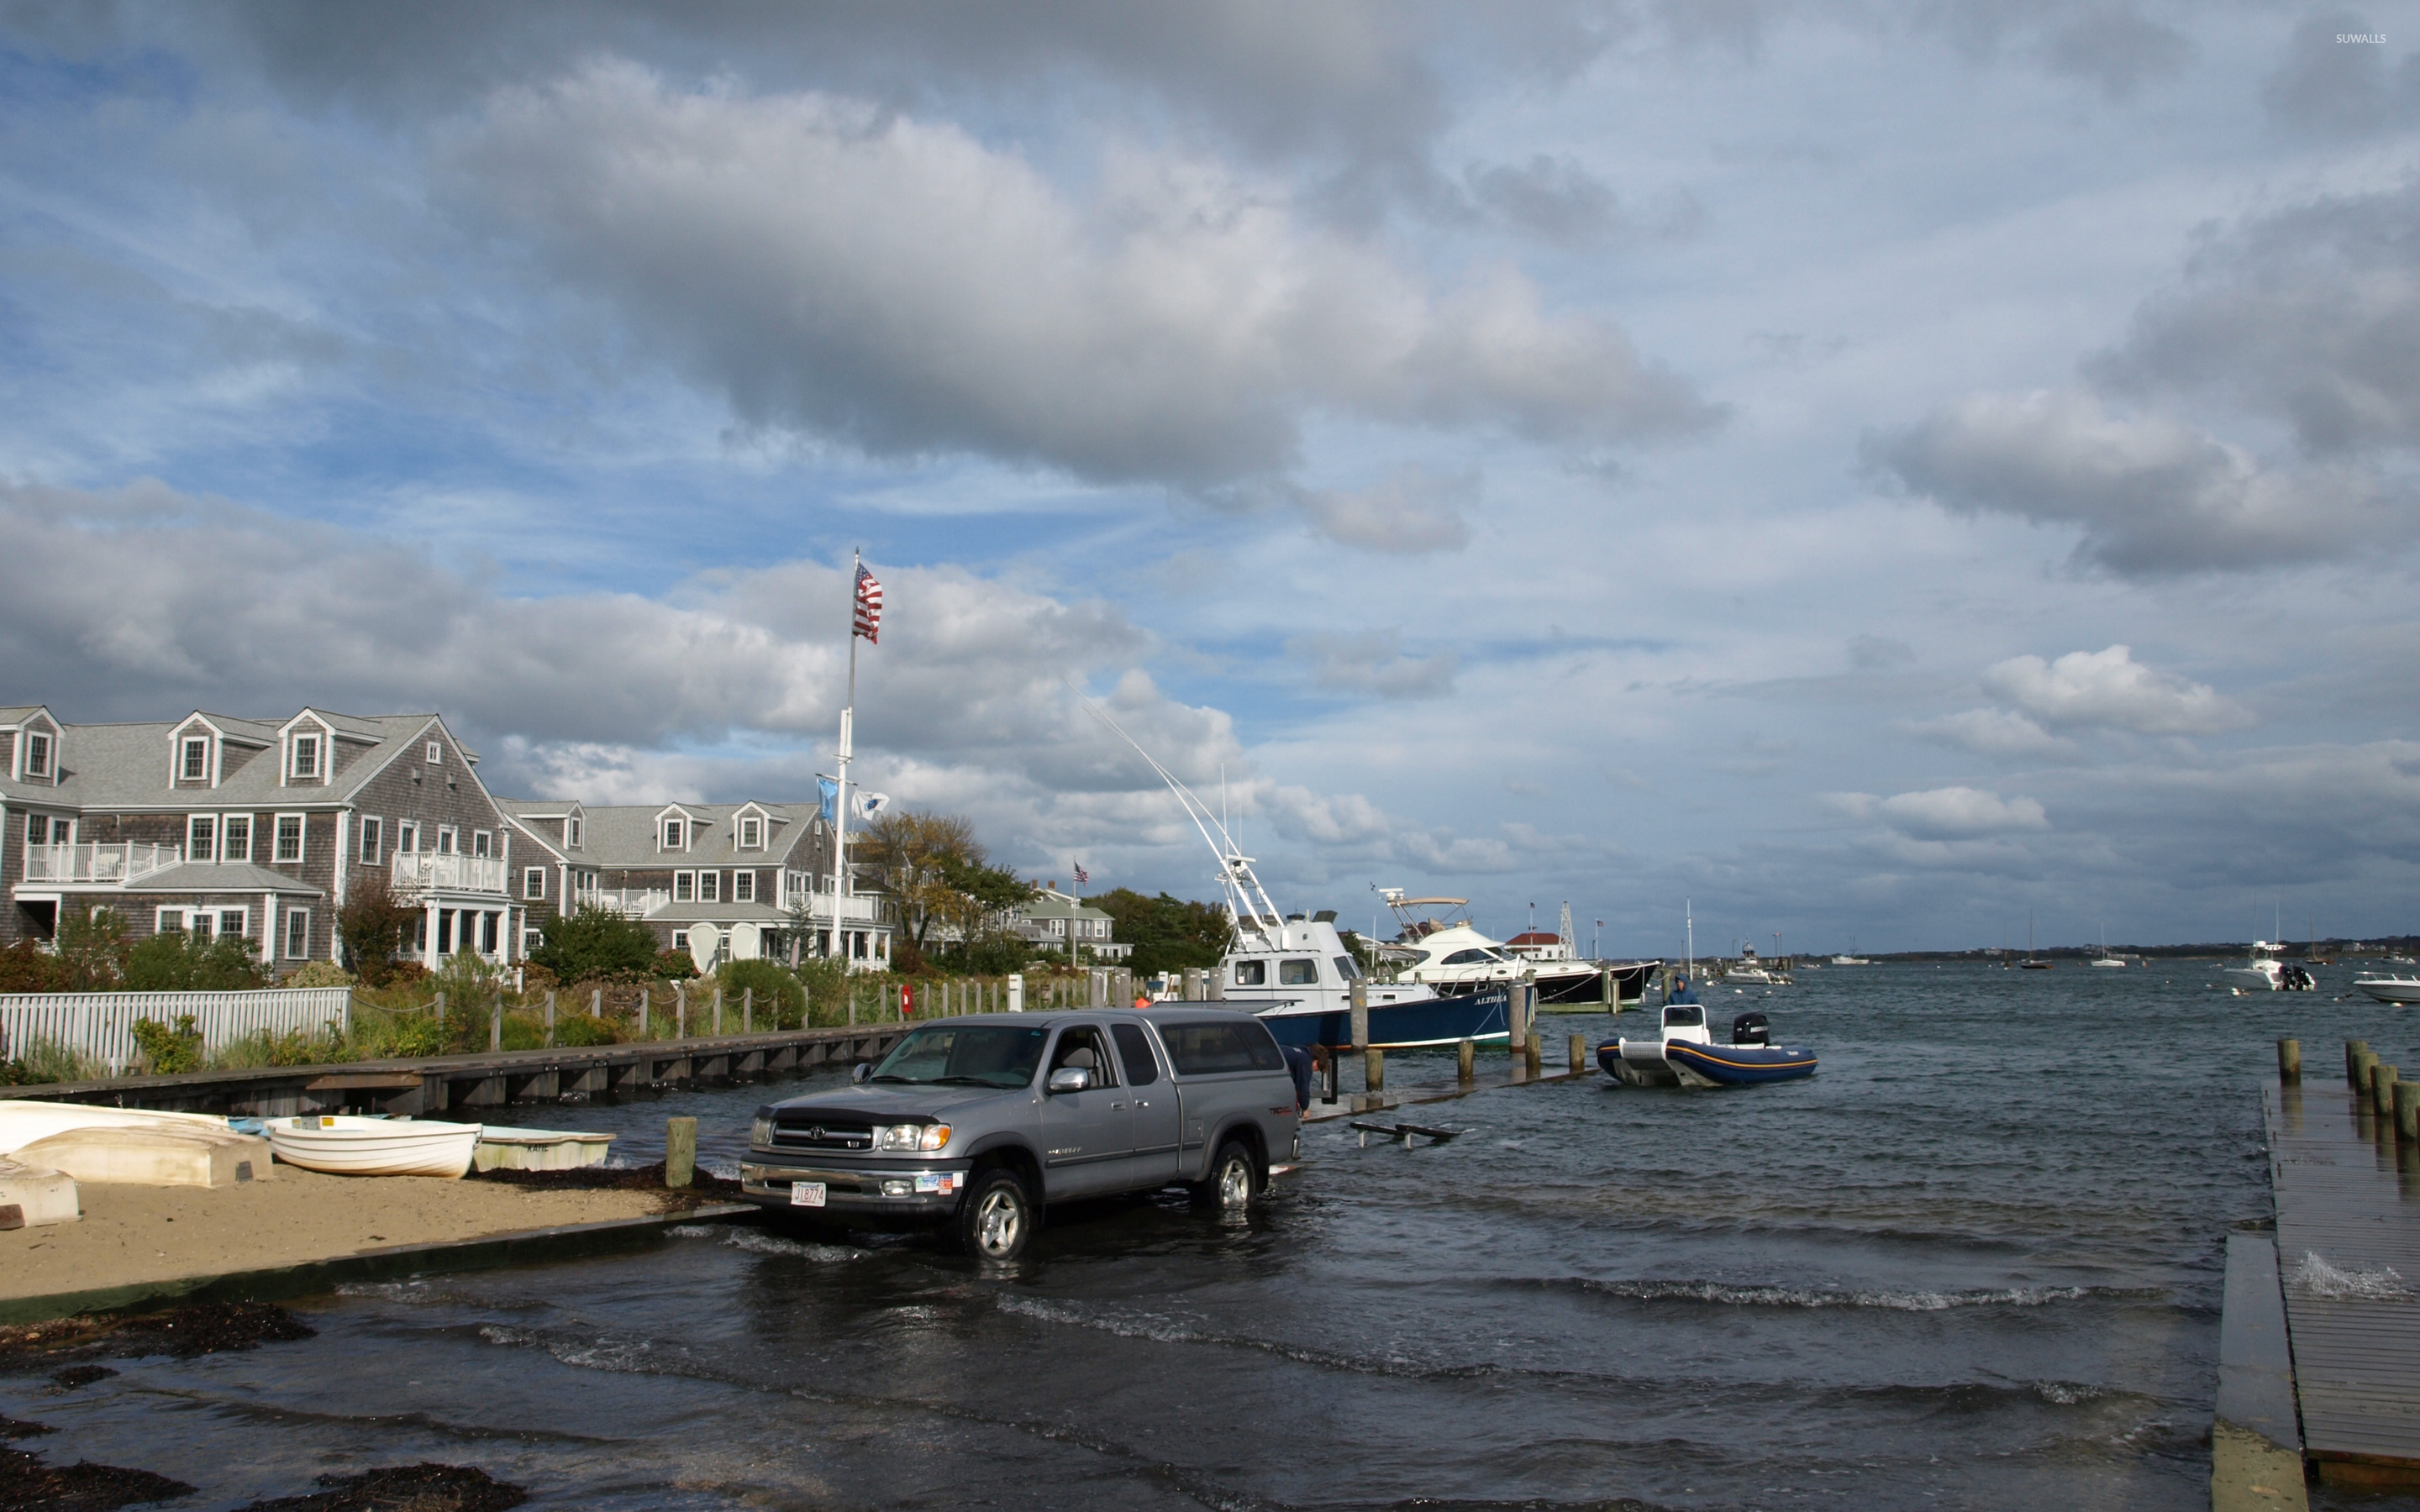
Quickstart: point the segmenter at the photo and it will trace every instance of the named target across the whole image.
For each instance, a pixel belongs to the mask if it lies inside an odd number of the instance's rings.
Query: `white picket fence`
[[[346,987],[244,991],[0,995],[0,1046],[9,1057],[22,1055],[33,1040],[47,1040],[106,1065],[121,1074],[140,1059],[132,1026],[137,1020],[149,1019],[175,1027],[183,1015],[192,1015],[206,1055],[255,1032],[317,1031],[333,1021],[340,1033],[349,1031],[352,991]]]

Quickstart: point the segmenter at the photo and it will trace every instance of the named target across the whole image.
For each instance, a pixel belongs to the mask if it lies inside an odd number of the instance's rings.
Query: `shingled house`
[[[523,951],[535,949],[546,917],[592,905],[613,909],[648,923],[667,949],[685,951],[705,970],[721,960],[767,957],[790,961],[838,952],[867,970],[889,966],[892,931],[882,897],[854,890],[845,899],[837,945],[833,938],[832,832],[817,805],[674,803],[657,807],[591,806],[570,799],[502,801],[521,839],[514,873],[515,902],[528,912]]]
[[[364,871],[378,869],[425,913],[411,949],[427,965],[461,949],[506,962],[518,955],[520,907],[507,888],[513,826],[476,776],[475,762],[433,713],[359,717],[306,708],[281,722],[202,713],[166,723],[68,725],[39,706],[0,710],[0,945],[54,937],[62,911],[103,905],[117,912],[131,939],[170,930],[245,939],[280,972],[335,954],[334,915]]]

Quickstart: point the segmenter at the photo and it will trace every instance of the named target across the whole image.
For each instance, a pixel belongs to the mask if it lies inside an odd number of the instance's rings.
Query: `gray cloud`
[[[2004,709],[1977,708],[1963,711],[1932,720],[1909,723],[1902,728],[1920,738],[1994,759],[2061,762],[2078,760],[2081,753],[2074,741],[2054,735],[2026,715]]]
[[[2181,288],[2146,302],[2122,347],[2086,366],[2096,381],[2121,393],[2213,395],[2248,415],[2288,423],[2305,453],[2340,457],[2374,449],[2420,447],[2420,177],[2409,177],[2398,188],[2372,193],[2325,197],[2248,221],[2212,238],[2196,257]]]
[[[1961,513],[2002,513],[2035,521],[2082,527],[2077,560],[2133,576],[2250,569],[2364,553],[2407,543],[2418,526],[2405,490],[2361,468],[2337,465],[2278,469],[2188,423],[2165,415],[2118,416],[2088,393],[2067,390],[1970,396],[1900,432],[1867,438],[1867,463],[1911,491]]]
[[[1609,184],[1570,158],[1537,154],[1521,163],[1475,164],[1465,173],[1466,189],[1477,208],[1527,235],[1569,248],[1586,248],[1629,239],[1677,239],[1694,234],[1706,221],[1703,207],[1683,189],[1671,189],[1645,206],[1626,206]]]
[[[1917,659],[1916,651],[1904,641],[1894,638],[1869,635],[1853,637],[1847,646],[1853,666],[1861,671],[1876,671],[1913,664]]]
[[[1209,486],[1283,471],[1295,462],[1306,412],[1395,424],[1497,430],[1554,442],[1599,444],[1698,429],[1714,416],[1683,381],[1641,361],[1619,330],[1595,317],[1546,312],[1531,284],[1506,269],[1445,296],[1433,295],[1365,245],[1300,224],[1262,191],[1197,162],[1113,152],[1093,213],[1071,204],[1027,164],[959,131],[836,97],[679,93],[635,67],[599,64],[544,89],[505,91],[448,154],[464,211],[527,241],[546,272],[605,301],[756,424],[837,438],[885,457],[961,452],[1063,469],[1088,480]]]
[[[2073,652],[2048,662],[2037,656],[2021,656],[1997,663],[1983,675],[1985,691],[2034,719],[2055,728],[2108,728],[2152,735],[2206,734],[2247,727],[2257,721],[2248,710],[2210,687],[2133,661],[2130,647],[2120,644],[2097,652]]]
[[[1418,699],[1436,697],[1451,692],[1461,659],[1450,648],[1419,657],[1404,653],[1400,629],[1384,629],[1355,635],[1318,634],[1293,638],[1286,642],[1287,654],[1311,664],[1312,685],[1326,689],[1373,695],[1389,699]]]
[[[1371,487],[1357,490],[1281,489],[1321,533],[1340,543],[1392,554],[1414,555],[1463,548],[1470,538],[1465,512],[1477,504],[1481,481],[1475,474],[1445,475],[1406,469]]]
[[[2062,21],[2041,40],[2042,58],[2054,70],[2093,82],[2111,100],[2127,100],[2147,80],[2177,73],[2193,58],[2194,47],[2184,35],[2173,27],[2121,8],[2090,10]]]
[[[1883,796],[1856,793],[1831,795],[1832,807],[1855,818],[1879,821],[1913,840],[1923,841],[1962,841],[2012,832],[2047,829],[2050,824],[2042,803],[2028,796],[2010,797],[1963,785]]]
[[[2404,50],[2398,58],[2387,44],[2341,42],[2339,37],[2381,34],[2376,17],[2346,9],[2329,9],[2311,14],[2297,25],[2284,60],[2267,81],[2263,99],[2273,118],[2298,131],[2319,136],[2358,136],[2420,122],[2420,52]]]

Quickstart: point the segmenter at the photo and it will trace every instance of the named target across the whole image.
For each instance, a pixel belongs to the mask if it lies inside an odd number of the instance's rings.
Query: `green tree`
[[[905,937],[898,946],[898,968],[910,973],[921,969],[933,927],[945,926],[968,943],[995,929],[994,921],[1004,912],[1034,895],[1032,887],[1010,871],[991,866],[968,820],[960,816],[899,810],[881,813],[870,824],[861,854],[882,887],[895,899]]]
[[[268,986],[272,979],[271,969],[253,953],[251,943],[239,935],[208,938],[170,929],[135,943],[126,953],[124,987],[133,992],[245,990]]]
[[[116,990],[123,977],[127,950],[122,915],[104,905],[62,911],[54,944],[61,978],[59,990],[73,992],[95,992]]]
[[[1087,904],[1111,916],[1114,940],[1135,947],[1126,963],[1139,975],[1152,975],[1191,967],[1214,967],[1226,952],[1233,934],[1224,909],[1218,905],[1179,900],[1164,892],[1152,898],[1124,887],[1083,900]]]
[[[659,943],[650,927],[617,911],[591,905],[567,916],[557,916],[543,926],[542,942],[529,959],[553,972],[558,980],[566,982],[585,980],[633,981],[656,979]]]
[[[382,986],[395,975],[395,962],[415,921],[423,916],[424,909],[394,892],[386,871],[371,869],[355,875],[336,917],[337,932],[347,959],[365,986]]]

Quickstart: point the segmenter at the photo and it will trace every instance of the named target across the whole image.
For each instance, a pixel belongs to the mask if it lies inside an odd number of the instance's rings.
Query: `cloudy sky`
[[[82,719],[437,707],[481,749],[497,790],[623,802],[799,796],[830,761],[845,670],[845,565],[861,548],[889,590],[883,643],[860,660],[860,770],[897,801],[970,813],[999,856],[1035,876],[1210,896],[1208,856],[1147,772],[1078,704],[1080,687],[1216,805],[1220,787],[1279,901],[1368,921],[1374,884],[1466,895],[1499,934],[1564,903],[1607,952],[1677,952],[1687,900],[1703,947],[1911,948],[2120,941],[2420,932],[2420,6],[1913,0],[1697,4],[834,4],[30,5],[0,2],[0,696]]]

